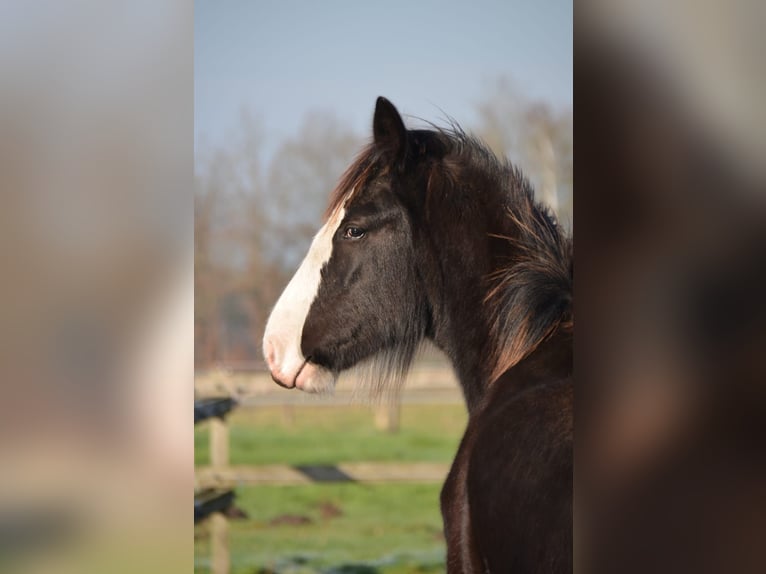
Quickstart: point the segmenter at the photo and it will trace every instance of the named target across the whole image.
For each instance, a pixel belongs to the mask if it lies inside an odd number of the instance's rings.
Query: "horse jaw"
[[[311,246],[303,261],[278,300],[267,322],[263,343],[263,352],[273,379],[279,384],[287,388],[296,387],[309,392],[325,392],[333,388],[337,377],[330,371],[307,361],[301,350],[301,337],[306,318],[318,291],[321,279],[321,269],[329,260],[332,254],[332,239],[345,214],[345,210],[341,207],[334,212],[313,239]]]

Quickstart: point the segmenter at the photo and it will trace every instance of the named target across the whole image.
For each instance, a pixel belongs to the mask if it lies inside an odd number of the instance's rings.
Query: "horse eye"
[[[355,227],[347,227],[344,232],[344,238],[351,239],[359,239],[365,236],[365,232],[363,229]]]

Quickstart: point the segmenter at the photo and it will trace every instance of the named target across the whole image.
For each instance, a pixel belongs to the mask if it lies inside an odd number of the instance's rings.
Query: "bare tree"
[[[334,115],[328,112],[313,112],[307,115],[297,136],[286,141],[282,144],[272,162],[269,176],[270,208],[269,216],[272,221],[279,223],[280,232],[271,235],[272,243],[267,248],[288,271],[292,272],[307,249],[313,233],[318,229],[330,193],[360,147],[362,141]]]
[[[567,223],[571,224],[572,206],[573,152],[573,124],[571,110],[556,111],[545,102],[531,101],[525,97],[506,79],[501,78],[492,85],[486,97],[477,107],[479,118],[478,133],[498,155],[505,156],[521,168],[534,186],[539,199],[549,205]]]
[[[245,358],[255,354],[256,345],[248,333],[252,310],[246,303],[247,298],[255,296],[261,282],[253,278],[270,275],[261,263],[263,219],[259,210],[254,208],[264,193],[261,153],[261,131],[256,120],[248,112],[242,112],[237,131],[228,138],[226,146],[198,152],[195,180],[195,357],[198,366],[208,366],[213,363],[226,362],[234,355]]]
[[[199,152],[195,191],[195,338],[197,365],[202,367],[217,363],[260,361],[260,340],[268,313],[306,249],[313,233],[319,226],[328,195],[360,144],[359,139],[330,113],[314,113],[307,116],[298,134],[284,142],[277,150],[268,168],[263,161],[264,140],[258,123],[250,114],[243,112],[238,128],[228,139],[225,147]]]

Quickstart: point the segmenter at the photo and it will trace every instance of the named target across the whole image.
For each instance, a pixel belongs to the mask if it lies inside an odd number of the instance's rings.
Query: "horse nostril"
[[[275,355],[273,343],[269,340],[267,340],[264,345],[265,357],[268,366],[270,370],[273,370],[275,359],[274,355]]]

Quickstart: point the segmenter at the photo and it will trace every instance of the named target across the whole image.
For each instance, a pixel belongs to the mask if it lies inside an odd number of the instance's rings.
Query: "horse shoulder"
[[[444,532],[447,548],[446,570],[448,574],[470,574],[482,572],[480,556],[477,550],[470,520],[470,510],[467,489],[467,474],[470,457],[475,441],[476,435],[475,428],[470,419],[446,480],[441,492],[441,508],[444,526]]]
[[[572,572],[573,394],[571,377],[534,386],[520,392],[508,385],[496,384],[492,386],[480,415],[473,418],[472,441],[467,463],[465,487],[470,510],[471,535],[487,572],[554,573]]]

